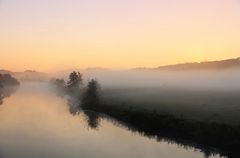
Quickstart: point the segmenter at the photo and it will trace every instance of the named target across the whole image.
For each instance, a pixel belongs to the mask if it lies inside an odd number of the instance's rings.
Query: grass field
[[[179,118],[190,119],[207,122],[214,122],[239,125],[240,123],[240,91],[206,91],[188,90],[168,88],[111,88],[106,89],[102,89],[103,97],[102,101],[107,105],[116,106],[124,106],[141,109],[145,110],[152,111],[162,114],[167,114],[172,115]]]
[[[205,153],[214,154],[214,151],[205,149],[215,149],[224,156],[233,157],[239,157],[240,132],[239,118],[235,109],[238,107],[229,107],[225,106],[219,102],[229,100],[234,101],[233,98],[237,98],[234,93],[225,92],[218,93],[209,92],[208,97],[204,96],[205,93],[200,92],[174,91],[167,91],[170,93],[163,93],[158,89],[153,93],[153,89],[150,90],[145,88],[146,89],[124,90],[104,90],[105,97],[100,104],[95,104],[89,103],[82,106],[83,111],[87,111],[96,112],[104,116],[112,118],[122,123],[129,129],[140,133],[149,137],[166,138],[177,142],[182,145],[185,145],[179,140],[185,140],[193,143],[188,143],[189,146],[199,146]],[[94,128],[96,124],[95,116],[92,122]],[[201,105],[203,102],[208,103],[204,107]],[[163,104],[163,101],[168,102],[168,104]],[[194,101],[199,104],[193,105]],[[208,106],[212,106],[209,111]],[[156,95],[150,95],[151,92]],[[219,106],[224,107],[219,109]],[[230,119],[229,116],[233,116]]]

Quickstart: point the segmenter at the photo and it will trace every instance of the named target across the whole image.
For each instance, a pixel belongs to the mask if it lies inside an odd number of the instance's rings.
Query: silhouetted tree
[[[78,72],[72,71],[74,72],[70,73],[69,77],[69,81],[67,83],[67,87],[71,90],[76,90],[80,88],[78,87],[82,84],[83,78],[82,80],[82,76],[80,72]]]
[[[100,100],[99,95],[99,85],[97,81],[93,79],[92,80],[88,82],[87,88],[84,94],[83,93],[82,106],[85,107],[91,107],[89,106],[93,107],[99,105]]]

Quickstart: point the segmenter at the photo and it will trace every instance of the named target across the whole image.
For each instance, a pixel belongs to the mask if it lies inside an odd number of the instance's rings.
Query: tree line
[[[73,96],[78,98],[81,102],[82,107],[95,106],[99,104],[100,102],[100,86],[97,80],[95,79],[90,79],[87,83],[86,87],[83,87],[83,75],[79,72],[74,71],[70,73],[67,81],[66,81],[63,79],[54,79],[50,81],[57,89],[60,93],[69,94],[67,95]]]
[[[9,74],[0,74],[0,88],[2,88],[6,86],[18,86],[20,83],[14,78]]]
[[[8,97],[17,89],[15,89],[20,83],[14,78],[9,74],[0,74],[0,106],[3,102],[4,98]]]
[[[166,138],[177,141],[182,140],[186,140],[195,144],[201,148],[206,149],[212,148],[220,150],[220,154],[224,156],[235,157],[239,157],[240,135],[240,126],[234,126],[221,123],[208,122],[204,122],[184,119],[182,118],[177,118],[171,115],[167,114],[161,114],[154,111],[150,111],[143,109],[137,108],[133,108],[130,106],[113,106],[107,103],[101,102],[100,93],[100,88],[98,81],[94,79],[89,80],[84,88],[82,88],[83,83],[83,79],[81,73],[77,72],[73,72],[69,75],[69,79],[66,83],[63,79],[55,79],[54,82],[55,85],[69,94],[76,96],[81,102],[81,107],[83,111],[88,117],[88,123],[91,128],[98,128],[99,114],[103,114],[123,123],[127,125],[128,129],[139,132],[146,136],[153,137],[157,137],[157,139]],[[215,153],[214,149],[213,151],[208,151],[211,153]]]

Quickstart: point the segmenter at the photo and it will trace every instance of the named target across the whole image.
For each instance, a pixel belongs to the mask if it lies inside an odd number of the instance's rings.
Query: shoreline
[[[167,114],[160,114],[153,111],[149,111],[140,109],[136,109],[129,107],[128,108],[124,107],[125,108],[104,104],[100,104],[95,106],[82,107],[83,110],[90,110],[110,117],[126,125],[130,130],[138,132],[149,137],[157,137],[157,139],[164,138],[168,138],[181,144],[182,145],[189,145],[202,150],[207,156],[218,153],[222,156],[226,156],[230,158],[238,157],[240,153],[239,152],[238,148],[240,145],[240,126],[236,126],[217,123],[213,123],[189,120],[177,118],[171,115]],[[190,142],[192,143],[186,143],[186,141]],[[185,142],[181,140],[186,140]]]

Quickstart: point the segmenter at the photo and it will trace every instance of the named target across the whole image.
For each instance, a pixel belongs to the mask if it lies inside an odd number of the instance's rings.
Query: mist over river
[[[200,150],[190,147],[186,148],[169,141],[152,139],[145,137],[140,134],[129,131],[126,127],[118,125],[109,119],[101,118],[95,123],[97,124],[96,128],[92,128],[90,117],[83,113],[76,115],[72,115],[70,112],[67,98],[62,98],[58,96],[50,89],[48,84],[42,83],[22,83],[18,90],[9,97],[3,98],[2,103],[0,106],[0,158],[86,158],[124,158],[176,158],[203,158],[206,156]],[[220,157],[217,154],[215,157]]]

